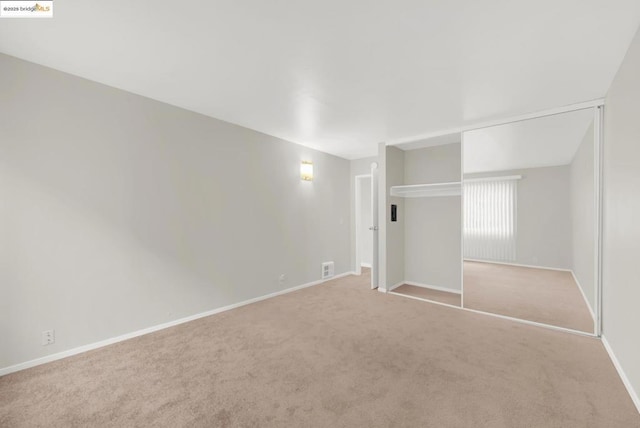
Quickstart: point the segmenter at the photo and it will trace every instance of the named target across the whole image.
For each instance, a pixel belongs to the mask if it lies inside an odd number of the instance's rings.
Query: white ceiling
[[[5,53],[348,158],[356,158],[375,154],[377,142],[407,141],[413,137],[482,120],[525,113],[603,97],[640,22],[640,0],[541,0],[534,2],[503,0],[403,0],[245,1],[193,0],[188,2],[111,0],[107,2],[56,0],[53,19],[2,19],[0,26],[0,52]]]
[[[443,145],[450,144],[461,143],[462,133],[454,133],[450,134],[446,134],[428,138],[416,140],[414,141],[398,145],[395,145],[399,148],[403,150],[411,150]]]
[[[531,168],[564,165],[571,163],[594,118],[593,108],[579,111],[529,120],[498,126],[466,132],[463,136],[464,146],[463,155],[464,173],[470,173]]]

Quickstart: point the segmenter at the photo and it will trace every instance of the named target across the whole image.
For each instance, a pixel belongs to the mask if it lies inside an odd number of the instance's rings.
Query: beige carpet
[[[570,272],[559,271],[477,262],[464,261],[464,307],[562,327],[593,333],[594,329],[594,322],[582,295]]]
[[[438,302],[460,307],[461,305],[461,296],[458,294],[411,285],[404,284],[392,290],[394,293]]]
[[[127,427],[131,426],[176,427],[563,427],[640,427],[640,418],[599,340],[536,327],[369,290],[368,276],[341,279],[213,316],[0,378],[0,427]]]

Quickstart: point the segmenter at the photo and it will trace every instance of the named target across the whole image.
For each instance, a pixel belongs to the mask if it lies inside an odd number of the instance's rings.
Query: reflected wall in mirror
[[[463,136],[463,262],[464,307],[477,310],[590,333],[594,332],[594,323],[597,294],[595,276],[595,217],[594,110],[588,109],[466,132]]]

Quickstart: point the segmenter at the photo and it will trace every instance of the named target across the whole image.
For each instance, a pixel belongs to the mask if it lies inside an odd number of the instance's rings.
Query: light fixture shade
[[[313,179],[313,163],[310,161],[302,161],[300,169],[301,180],[308,181],[312,181]]]

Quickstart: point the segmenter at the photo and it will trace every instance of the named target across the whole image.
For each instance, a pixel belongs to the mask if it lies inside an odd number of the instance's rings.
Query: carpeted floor
[[[577,285],[570,272],[486,263],[464,261],[464,307],[469,308],[572,329],[592,333],[594,330],[594,321]]]
[[[461,295],[454,293],[441,291],[413,285],[403,284],[393,290],[393,293],[424,299],[447,304],[459,307],[461,306]]]
[[[351,276],[278,297],[0,378],[0,427],[126,427],[130,426],[197,427],[578,427],[640,427],[640,417],[599,340],[518,323],[369,290],[367,276]]]

